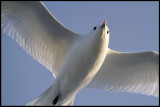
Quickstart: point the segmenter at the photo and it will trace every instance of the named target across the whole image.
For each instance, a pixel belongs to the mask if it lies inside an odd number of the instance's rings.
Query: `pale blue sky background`
[[[110,30],[110,39],[109,48],[117,51],[126,52],[154,51],[158,52],[159,48],[159,2],[104,2],[106,1],[100,2],[50,2],[43,2],[56,19],[69,29],[77,33],[82,34],[88,33],[95,25],[100,24],[107,18],[107,25]],[[13,40],[7,36],[2,33],[1,38],[2,56],[2,63],[1,76],[2,84],[1,97],[2,105],[24,105],[31,100],[39,95],[49,87],[54,81],[51,72],[41,65],[31,57]],[[131,93],[107,92],[102,90],[92,89],[82,89],[77,95],[74,102],[74,105],[159,105],[158,98],[144,95]]]

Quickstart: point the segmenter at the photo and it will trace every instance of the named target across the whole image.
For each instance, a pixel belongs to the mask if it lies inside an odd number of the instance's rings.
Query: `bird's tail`
[[[26,104],[27,105],[31,106],[34,105],[45,105],[46,101],[44,100],[47,100],[47,96],[48,97],[52,87],[53,86],[49,87],[46,91],[41,94],[36,98]],[[48,103],[48,105],[49,105],[49,104]]]
[[[33,105],[37,106],[41,105],[46,106],[52,106],[57,105],[55,106],[59,105],[62,106],[66,106],[73,105],[74,99],[75,97],[74,96],[72,97],[67,98],[64,100],[63,101],[63,96],[61,96],[63,95],[59,96],[59,88],[58,90],[56,86],[56,89],[54,89],[54,85],[53,85],[50,87],[44,92],[36,98],[31,101],[25,105],[29,106],[33,106]]]

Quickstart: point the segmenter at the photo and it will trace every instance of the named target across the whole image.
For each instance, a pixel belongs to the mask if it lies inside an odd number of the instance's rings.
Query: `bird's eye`
[[[96,27],[94,27],[94,30],[96,30]]]
[[[109,34],[109,31],[107,31],[107,34]]]

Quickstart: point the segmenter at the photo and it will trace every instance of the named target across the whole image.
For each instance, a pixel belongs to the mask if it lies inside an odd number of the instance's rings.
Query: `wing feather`
[[[107,54],[104,62],[102,66],[91,82],[89,83],[87,87],[101,89],[109,91],[129,92],[138,93],[159,97],[159,54],[155,52],[151,52],[131,53],[122,53],[118,52],[108,49],[108,53]]]
[[[35,1],[2,1],[2,8],[1,6],[2,12],[1,17],[2,17],[1,21],[1,25],[2,31],[8,35],[12,38],[30,55],[36,60],[43,65],[52,72],[55,77],[57,73],[60,66],[69,50],[72,46],[74,43],[75,39],[79,37],[79,35],[69,30],[60,24],[49,12],[41,2]]]

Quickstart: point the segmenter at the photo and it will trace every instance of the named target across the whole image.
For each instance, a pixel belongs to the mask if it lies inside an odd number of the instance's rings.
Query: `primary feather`
[[[108,49],[105,60],[104,60],[103,64],[98,72],[93,79],[88,85],[87,87],[95,88],[110,91],[128,92],[139,93],[159,97],[159,54],[155,52],[150,52],[130,53],[124,53],[118,52]]]
[[[1,15],[2,19],[1,21],[2,25],[1,25],[3,32],[10,36],[11,38],[15,39],[18,44],[28,53],[36,60],[43,65],[49,70],[53,73],[54,76],[56,76],[59,68],[65,57],[70,48],[73,44],[75,39],[78,38],[78,34],[76,34],[73,32],[67,29],[58,22],[49,12],[41,2],[36,1],[17,1],[19,2],[11,1],[2,1],[2,13]]]

